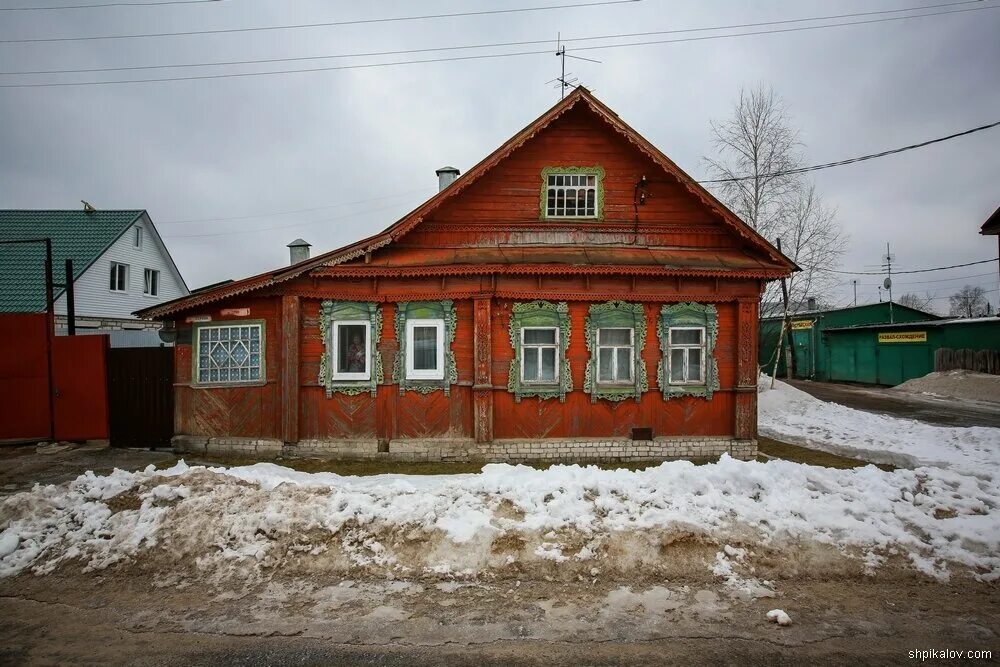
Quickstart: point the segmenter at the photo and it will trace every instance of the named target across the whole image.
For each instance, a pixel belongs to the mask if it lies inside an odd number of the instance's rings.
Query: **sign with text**
[[[912,331],[908,332],[884,332],[878,334],[878,343],[923,343],[927,342],[927,333],[924,331]]]
[[[811,329],[813,326],[813,320],[796,320],[791,322],[791,330],[802,330]]]

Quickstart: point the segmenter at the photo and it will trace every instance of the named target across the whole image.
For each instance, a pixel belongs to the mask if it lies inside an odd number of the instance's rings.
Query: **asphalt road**
[[[782,379],[791,385],[824,401],[834,402],[853,408],[870,412],[911,419],[944,426],[979,426],[1000,428],[1000,403],[991,403],[916,395],[885,388],[845,384]]]

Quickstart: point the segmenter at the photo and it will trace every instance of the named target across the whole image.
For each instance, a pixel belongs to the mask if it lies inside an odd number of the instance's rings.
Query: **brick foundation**
[[[174,436],[174,448],[181,452],[255,458],[310,457],[344,460],[422,461],[443,462],[561,462],[565,463],[654,462],[667,460],[716,458],[725,453],[740,460],[751,460],[757,456],[757,440],[738,440],[727,437],[692,437],[658,438],[652,441],[635,441],[624,439],[581,439],[497,440],[491,443],[476,443],[471,440],[452,439],[432,440],[397,440],[390,443],[388,452],[379,452],[376,440],[305,440],[295,444],[285,444],[278,440],[242,438],[211,438],[200,436]]]

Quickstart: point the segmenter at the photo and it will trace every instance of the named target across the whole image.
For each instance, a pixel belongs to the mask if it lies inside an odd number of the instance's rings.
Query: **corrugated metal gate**
[[[108,355],[108,386],[110,405],[110,442],[112,446],[127,447],[152,447],[169,445],[174,432],[174,349],[167,347],[147,347],[143,348],[111,348]]]
[[[50,435],[48,359],[46,331],[47,321],[45,314],[0,314],[0,407],[0,440],[45,438]]]
[[[86,337],[66,336],[53,338],[53,386],[55,425],[55,439],[60,440],[102,440],[108,438],[108,398],[106,380],[106,363],[108,348],[107,336],[90,336]]]
[[[76,440],[103,439],[108,437],[108,413],[106,369],[107,336],[69,337],[51,337],[47,335],[48,320],[46,314],[0,314],[0,439],[25,440]]]

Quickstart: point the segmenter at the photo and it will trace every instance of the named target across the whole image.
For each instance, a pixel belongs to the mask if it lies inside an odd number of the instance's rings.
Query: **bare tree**
[[[713,143],[719,158],[705,158],[715,179],[731,179],[716,186],[716,194],[742,219],[766,238],[773,239],[784,201],[797,186],[798,178],[782,173],[803,166],[798,133],[792,126],[783,103],[771,89],[760,84],[753,89],[741,89],[731,117],[724,121],[710,121]]]
[[[838,264],[846,248],[846,238],[836,221],[836,210],[826,205],[811,183],[799,182],[785,200],[780,211],[778,233],[783,242],[782,251],[800,267],[801,271],[791,275],[787,282],[790,303],[803,303],[810,297],[820,298],[830,293],[838,283],[836,276],[827,270]]]
[[[782,101],[770,88],[760,85],[741,90],[731,118],[721,122],[711,121],[713,143],[719,158],[705,158],[714,180],[726,179],[714,186],[716,195],[735,213],[769,241],[781,238],[783,252],[803,269],[788,280],[790,305],[805,303],[808,297],[825,298],[838,282],[830,270],[837,265],[846,248],[846,237],[837,223],[835,209],[825,205],[812,184],[799,175],[786,172],[802,166],[801,144]],[[761,307],[779,300],[777,283],[770,283]]]
[[[950,315],[957,317],[969,318],[986,316],[988,311],[988,303],[986,299],[985,291],[982,287],[967,285],[953,295],[949,297],[950,311]]]
[[[915,293],[907,293],[896,299],[897,304],[926,312],[930,311],[933,300],[932,296],[928,294],[922,297]]]

